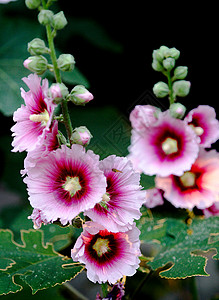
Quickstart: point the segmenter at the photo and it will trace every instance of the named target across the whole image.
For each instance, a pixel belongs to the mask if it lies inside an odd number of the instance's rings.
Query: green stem
[[[101,286],[102,290],[103,298],[106,298],[108,293],[108,289],[107,291],[108,287],[108,284],[106,283],[102,283]]]
[[[56,79],[57,84],[58,83],[62,83],[62,81],[60,71],[58,67],[57,60],[54,43],[53,39],[54,39],[51,27],[50,25],[46,25],[46,30],[49,48],[50,50],[50,56],[52,61],[54,74]],[[66,129],[70,144],[71,144],[70,138],[73,130],[70,117],[69,115],[67,101],[63,99],[61,103],[63,117],[63,121],[65,125]],[[42,4],[44,9],[47,9],[47,5],[45,1],[46,0],[42,0]]]
[[[169,71],[167,71],[166,76],[167,76],[169,89],[170,90],[169,99],[170,105],[174,103],[175,99],[173,94],[172,81],[171,76]]]

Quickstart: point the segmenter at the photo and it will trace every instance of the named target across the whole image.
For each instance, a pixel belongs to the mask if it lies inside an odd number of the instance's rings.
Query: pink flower
[[[211,147],[211,144],[215,142],[219,139],[219,122],[216,118],[216,114],[214,108],[207,105],[201,105],[196,108],[190,111],[186,117],[185,120],[192,128],[195,132],[200,138],[200,145],[207,148]]]
[[[44,224],[46,225],[49,224],[49,223],[41,211],[37,209],[33,209],[33,211],[31,215],[31,216],[28,217],[28,219],[32,219],[34,224],[34,229],[40,229],[41,225]]]
[[[13,120],[17,123],[10,129],[13,133],[12,135],[14,138],[12,145],[15,148],[11,151],[29,151],[34,150],[50,127],[53,113],[55,106],[50,99],[49,99],[44,96],[48,94],[48,81],[44,79],[41,87],[41,78],[34,74],[30,74],[27,78],[23,78],[23,80],[27,85],[30,89],[27,93],[21,87],[21,95],[24,100],[26,105],[21,104],[21,107],[14,112]]]
[[[151,126],[155,121],[156,123],[159,113],[161,112],[160,109],[154,106],[148,105],[137,105],[132,111],[130,114],[130,121],[133,128],[140,131],[144,130],[145,128]]]
[[[49,154],[51,151],[55,150],[60,147],[57,136],[58,134],[58,122],[56,119],[52,124],[50,130],[47,134],[42,138],[41,143],[37,148],[27,153],[27,156],[24,161],[24,170],[20,171],[23,176],[27,173],[29,168],[34,168],[37,162],[37,161]]]
[[[157,122],[146,130],[142,132],[132,131],[131,145],[130,145],[129,149],[131,157],[136,157],[139,163],[136,167],[143,170],[144,174],[153,175],[167,176],[171,174],[178,175],[182,175],[184,171],[189,170],[192,164],[198,156],[199,148],[198,143],[199,139],[194,132],[184,121],[171,117],[168,112],[160,114]]]
[[[94,154],[91,150],[85,151],[82,145],[74,145],[70,148],[62,144],[61,148],[51,152],[45,157],[37,161],[35,168],[28,168],[28,176],[23,180],[27,185],[30,203],[33,207],[42,211],[48,222],[52,222],[58,219],[64,225],[71,222],[73,218],[83,211],[91,208],[102,199],[102,195],[106,192],[106,179],[103,173],[99,168],[99,156]]]
[[[156,177],[155,181],[156,183],[156,187],[162,189],[164,192],[164,197],[169,201],[176,207],[192,209],[196,206],[201,209],[207,208],[217,201],[219,201],[219,155],[214,149],[208,152],[202,149],[199,154],[198,158],[194,163],[189,171],[184,172],[184,174],[180,176],[171,175],[167,177]]]
[[[96,282],[100,283],[109,281],[109,283],[113,284],[123,276],[131,276],[135,274],[140,261],[138,257],[140,254],[140,245],[139,236],[140,232],[134,223],[131,230],[124,232],[120,232],[114,233],[107,230],[100,224],[93,222],[87,222],[83,227],[83,231],[81,235],[77,240],[71,253],[72,259],[79,262],[84,263],[87,270],[87,275],[88,279],[95,283]]]
[[[145,203],[144,203],[147,208],[153,208],[157,206],[165,204],[164,203],[163,197],[163,193],[160,189],[154,188],[146,190],[146,199]]]
[[[96,204],[94,208],[84,212],[84,214],[90,217],[94,221],[104,226],[108,230],[113,231],[111,232],[125,231],[130,228],[133,223],[134,219],[139,219],[141,215],[140,209],[145,200],[145,193],[141,191],[140,180],[140,174],[135,172],[131,163],[127,158],[121,157],[116,157],[115,155],[111,155],[100,162],[100,167],[107,179],[107,186],[106,193],[104,194],[100,203]]]
[[[216,202],[209,207],[204,209],[203,212],[205,217],[207,218],[213,216],[219,216],[219,199],[218,202]]]

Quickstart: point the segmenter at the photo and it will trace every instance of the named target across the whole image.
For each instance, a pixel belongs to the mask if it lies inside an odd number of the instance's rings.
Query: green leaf
[[[143,243],[148,243],[154,246],[153,255],[153,260],[147,264],[154,270],[164,267],[167,264],[171,264],[170,268],[161,271],[161,277],[177,279],[175,278],[183,278],[200,275],[205,276],[209,275],[205,269],[207,262],[206,254],[212,249],[214,250],[212,257],[218,260],[219,246],[218,235],[219,221],[219,217],[213,217],[206,219],[198,217],[194,218],[189,226],[186,223],[184,218],[175,218],[171,217],[167,218],[163,218],[155,215],[151,216],[144,210],[142,217],[137,223],[138,228],[142,231],[140,237]]]
[[[17,276],[28,285],[31,287],[33,294],[42,289],[48,288],[72,279],[76,276],[83,270],[82,266],[74,262],[69,258],[61,255],[54,251],[52,244],[47,243],[45,246],[43,243],[43,232],[40,230],[37,231],[33,230],[21,230],[21,236],[22,244],[19,244],[14,241],[12,231],[8,230],[0,230],[0,295],[5,294],[19,292],[23,287],[15,283],[14,277]]]
[[[63,72],[61,71],[62,80],[67,84],[74,85],[83,85],[87,88],[91,87],[86,77],[81,73],[77,67],[76,66],[72,72]]]

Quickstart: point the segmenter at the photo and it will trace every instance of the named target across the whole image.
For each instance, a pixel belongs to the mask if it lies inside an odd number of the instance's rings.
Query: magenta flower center
[[[38,114],[31,114],[29,117],[30,120],[34,122],[41,122],[42,126],[46,127],[44,126],[46,126],[48,122],[50,117],[48,111],[45,109],[44,111]]]
[[[165,154],[169,155],[170,154],[176,153],[178,150],[178,144],[177,140],[169,137],[167,138],[163,141],[161,145],[162,149],[163,150]]]
[[[68,176],[67,175],[66,180],[62,187],[63,187],[63,189],[69,192],[72,198],[78,191],[80,191],[82,188],[79,181],[79,177],[75,176],[75,177]]]
[[[192,172],[188,171],[189,172],[185,172],[181,177],[180,175],[180,180],[182,184],[185,187],[189,187],[187,188],[195,186],[196,180],[196,174]]]

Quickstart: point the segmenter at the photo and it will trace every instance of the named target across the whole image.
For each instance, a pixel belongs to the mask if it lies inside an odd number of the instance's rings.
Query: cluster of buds
[[[175,68],[176,61],[180,55],[180,51],[175,48],[169,48],[165,46],[162,46],[158,49],[153,51],[152,58],[153,56],[152,68],[156,71],[162,72],[168,79],[168,84],[162,81],[159,82],[154,85],[153,90],[154,94],[159,98],[163,98],[168,96],[175,100],[177,96],[179,97],[183,97],[187,96],[190,90],[190,85],[191,85],[189,81],[184,80],[186,77],[189,69],[185,66],[179,66]]]

